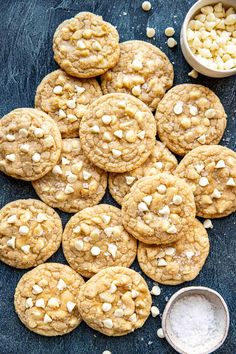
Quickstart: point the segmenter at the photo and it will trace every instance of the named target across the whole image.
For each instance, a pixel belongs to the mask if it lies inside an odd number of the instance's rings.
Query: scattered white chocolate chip
[[[96,41],[92,43],[92,48],[97,51],[99,51],[103,48],[102,47],[98,41]]]
[[[144,139],[146,133],[144,132],[146,131],[139,131],[141,132],[137,133],[137,137],[142,140]]]
[[[200,175],[200,173],[204,168],[205,167],[204,164],[197,164],[194,166],[196,170]]]
[[[108,350],[105,350],[105,352],[104,350],[102,354],[112,354],[112,352]]]
[[[62,164],[63,165],[69,165],[70,163],[70,162],[67,158],[63,157],[61,158]]]
[[[94,256],[98,256],[99,255],[101,251],[99,247],[95,246],[94,245],[91,249],[91,254]]]
[[[29,229],[28,226],[25,226],[23,225],[19,227],[19,233],[23,235],[25,235],[29,233]]]
[[[141,86],[139,85],[137,85],[133,87],[132,90],[132,94],[136,96],[139,96],[141,93]]]
[[[177,227],[176,229],[175,225],[171,225],[167,230],[167,233],[172,234],[177,233]]]
[[[67,184],[64,190],[65,194],[72,194],[74,192],[74,188],[69,184]]]
[[[32,298],[27,298],[25,302],[25,305],[26,309],[29,308],[33,307],[33,302]]]
[[[146,36],[149,38],[153,38],[155,36],[156,32],[156,30],[154,28],[148,27],[146,29]]]
[[[106,319],[104,320],[103,321],[104,327],[109,328],[107,329],[111,329],[113,327],[113,323],[111,319]]]
[[[36,221],[40,223],[47,220],[48,220],[48,218],[46,214],[44,213],[38,213],[37,216],[36,220],[38,220]]]
[[[58,165],[54,166],[54,168],[52,170],[53,173],[55,174],[62,175],[63,172],[62,171],[61,167]]]
[[[225,164],[224,160],[219,160],[216,165],[215,168],[220,169],[221,168],[225,168],[226,167]]]
[[[154,166],[159,169],[162,169],[163,167],[163,163],[161,161],[157,161],[159,162],[154,163]]]
[[[156,188],[159,193],[164,194],[165,193],[167,189],[165,185],[161,184]]]
[[[116,309],[114,312],[114,316],[117,317],[123,317],[124,313],[123,309]]]
[[[74,243],[75,248],[79,251],[82,251],[84,247],[84,243],[83,240],[75,240]]]
[[[7,222],[8,224],[12,224],[16,222],[17,218],[18,217],[14,214],[12,215],[7,218]]]
[[[32,156],[32,161],[37,163],[38,162],[41,160],[41,155],[40,154],[36,152],[36,154],[35,152]]]
[[[116,292],[117,288],[115,284],[113,283],[112,282],[110,289],[110,293],[112,294]]]
[[[153,306],[151,307],[151,311],[152,317],[156,318],[154,317],[157,317],[160,313],[160,312],[158,308],[159,307]]]
[[[217,199],[221,198],[222,194],[222,192],[221,192],[216,188],[215,188],[211,196],[212,198],[216,198]]]
[[[77,181],[77,176],[74,174],[70,172],[70,173],[67,174],[67,180],[69,183],[73,183]]]
[[[111,219],[112,218],[108,215],[103,215],[101,216],[103,221],[105,224],[109,224]]]
[[[174,247],[167,247],[165,251],[165,254],[169,256],[173,256],[175,254],[176,250]]]
[[[178,101],[175,105],[173,109],[174,113],[178,115],[182,113],[183,111],[183,103],[182,101]]]
[[[116,149],[112,149],[112,153],[114,157],[119,157],[123,154],[122,153],[121,151]]]
[[[13,134],[8,134],[7,133],[6,138],[9,142],[15,141],[15,135]]]
[[[40,128],[36,128],[35,127],[34,132],[35,137],[40,138],[44,136],[44,130]]]
[[[171,48],[175,47],[177,44],[177,42],[174,38],[170,37],[169,39],[168,37],[167,44],[169,48]]]
[[[76,233],[80,233],[81,232],[81,228],[78,224],[77,226],[73,228],[73,232]]]
[[[173,199],[173,203],[176,205],[180,205],[182,202],[183,201],[181,196],[179,195],[174,195]]]
[[[144,67],[143,66],[142,62],[138,59],[134,59],[132,63],[131,64],[132,68],[136,70],[140,70]]]
[[[148,1],[144,1],[142,4],[142,9],[145,11],[150,11],[150,10],[152,6],[150,2]]]
[[[236,185],[234,180],[232,177],[228,179],[226,183],[227,186],[231,186],[234,187]]]
[[[125,177],[127,185],[131,185],[135,180],[136,178],[131,176],[127,176]]]
[[[214,117],[216,113],[215,109],[207,109],[209,110],[205,111],[205,117],[209,118],[210,119]]]
[[[85,90],[85,88],[77,85],[75,85],[75,88],[78,95],[81,95]]]
[[[46,313],[44,316],[44,323],[48,323],[52,322],[52,318]]]
[[[67,286],[64,280],[63,279],[59,279],[58,283],[57,284],[57,289],[60,291],[64,290]]]
[[[167,263],[165,259],[164,258],[160,258],[159,260],[158,258],[157,264],[158,266],[163,267],[167,266]]]
[[[169,215],[170,214],[170,210],[169,206],[165,205],[163,208],[158,211],[161,215]]]
[[[42,293],[43,291],[43,290],[38,284],[34,284],[36,285],[33,285],[32,289],[32,293],[36,295]]]
[[[71,313],[75,307],[76,305],[77,304],[71,301],[68,301],[66,305],[68,312]]]
[[[70,99],[72,100],[68,100],[66,103],[68,108],[73,109],[76,107],[76,103],[75,99]]]
[[[188,73],[188,76],[193,77],[191,78],[197,79],[198,77],[198,72],[197,71],[193,69],[193,70]]]
[[[210,219],[206,219],[203,224],[203,225],[205,229],[212,228],[213,228],[213,225],[211,220]]]
[[[28,131],[26,129],[22,128],[19,130],[19,135],[22,137],[27,137],[28,135]]]
[[[85,180],[89,180],[87,179],[91,178],[92,174],[88,172],[85,170],[84,169],[82,173],[83,175],[83,179]]]
[[[190,113],[192,116],[196,116],[198,113],[198,108],[195,106],[190,106]]]
[[[162,329],[163,328],[159,328],[157,331],[157,336],[162,339],[165,338],[164,333]]]
[[[58,85],[53,88],[53,92],[56,94],[61,94],[62,92],[62,86]]]
[[[85,49],[86,47],[85,42],[84,44],[83,40],[78,40],[77,43],[77,47],[80,49]]]
[[[133,298],[137,298],[139,294],[140,293],[135,290],[133,288],[131,291],[131,297]]]
[[[12,238],[7,241],[7,246],[13,248],[11,249],[15,249],[16,239],[17,238],[13,236]]]
[[[59,118],[62,119],[66,117],[66,113],[63,111],[65,110],[59,109],[58,114]]]
[[[58,299],[54,297],[53,297],[49,299],[47,305],[50,307],[54,308],[58,308],[60,305],[60,303]]]
[[[165,30],[165,35],[168,37],[172,37],[175,33],[175,31],[173,27],[167,27]]]
[[[143,197],[143,200],[149,207],[151,203],[153,198],[151,195],[146,195],[148,196]]]
[[[111,116],[107,115],[103,115],[102,118],[102,122],[105,124],[109,124],[110,123],[112,119]]]
[[[30,250],[30,245],[23,245],[22,247],[21,245],[21,250],[26,254],[28,254]]]
[[[204,134],[202,135],[198,138],[197,139],[199,143],[204,144],[206,143],[206,135]]]
[[[109,244],[108,247],[108,251],[112,256],[114,259],[116,256],[117,250],[117,246],[114,244]]]
[[[154,285],[151,290],[150,293],[155,296],[159,296],[161,294],[161,290],[159,286],[158,285]]]
[[[138,209],[140,212],[149,211],[149,210],[146,203],[142,202],[141,201],[138,205]]]
[[[104,140],[108,142],[112,141],[112,135],[108,132],[104,132],[103,137]]]
[[[201,177],[199,181],[199,185],[203,187],[207,186],[209,183],[208,178],[206,177]]]
[[[104,233],[109,237],[113,234],[114,230],[114,228],[112,227],[107,227],[104,229]]]
[[[67,118],[70,123],[76,122],[74,121],[77,121],[77,116],[73,114],[69,114],[68,113]]]
[[[100,129],[98,125],[95,125],[91,127],[90,130],[91,132],[95,133],[99,133],[100,131]]]
[[[129,318],[130,321],[134,323],[137,322],[138,318],[137,320],[137,316],[136,313],[133,313]]]
[[[123,137],[123,133],[122,130],[118,130],[114,132],[114,135],[119,138],[121,139]]]
[[[26,153],[30,151],[30,145],[26,143],[25,144],[21,144],[20,147],[20,151]]]
[[[106,302],[102,304],[102,310],[105,312],[111,311],[110,310],[112,306],[110,303],[106,303]]]
[[[16,158],[16,155],[14,154],[8,154],[7,156],[6,154],[6,159],[12,162],[14,162]]]
[[[194,256],[194,252],[192,251],[185,251],[185,254],[188,259],[190,259]]]
[[[43,298],[39,298],[41,299],[37,299],[35,303],[35,306],[41,308],[45,308],[45,303]]]

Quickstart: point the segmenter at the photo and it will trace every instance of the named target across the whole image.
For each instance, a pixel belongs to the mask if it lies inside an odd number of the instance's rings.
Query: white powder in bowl
[[[189,295],[183,297],[174,303],[171,309],[169,317],[170,325],[173,336],[178,340],[179,345],[182,349],[190,354],[196,354],[208,350],[216,344],[222,336],[223,327],[224,321],[220,321],[222,313],[218,308],[203,295]]]

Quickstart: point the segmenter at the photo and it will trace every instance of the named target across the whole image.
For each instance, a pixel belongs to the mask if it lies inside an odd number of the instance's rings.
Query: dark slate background
[[[224,105],[228,115],[228,125],[221,143],[236,150],[235,132],[236,100],[236,82],[235,77],[224,79],[212,79],[201,76],[196,80],[189,78],[187,74],[190,70],[181,53],[179,42],[179,34],[182,22],[187,11],[195,1],[179,0],[151,0],[154,8],[148,13],[141,10],[141,0],[0,0],[0,61],[1,65],[0,76],[0,117],[17,107],[33,107],[35,89],[44,76],[57,67],[53,60],[53,55],[51,47],[53,34],[57,26],[64,20],[73,16],[80,11],[90,11],[100,15],[117,27],[121,41],[133,39],[145,40],[157,45],[167,54],[174,65],[175,71],[175,84],[187,82],[197,82],[210,87],[218,94]],[[105,350],[109,350],[114,354],[128,353],[133,354],[175,354],[166,341],[158,338],[155,331],[161,326],[160,318],[149,318],[143,328],[127,336],[118,338],[110,338],[92,330],[83,323],[71,333],[62,337],[46,338],[35,334],[26,329],[19,321],[13,307],[13,297],[16,284],[25,271],[16,270],[0,263],[0,354],[81,354],[100,354]],[[211,253],[199,277],[186,285],[200,285],[212,287],[223,295],[229,307],[231,318],[231,324],[228,337],[224,345],[216,353],[221,354],[236,354],[236,282],[235,278],[236,260],[236,234],[235,221],[235,214],[220,220],[213,220],[214,229],[209,231],[211,246]],[[17,181],[0,173],[0,207],[13,200],[22,198],[37,197],[30,183]],[[153,298],[153,303],[163,311],[166,302],[171,295],[185,285],[172,287],[163,285],[161,296]],[[167,47],[164,29],[168,26],[173,26],[176,30],[175,38],[178,42],[178,46],[172,50]],[[155,27],[157,33],[154,39],[150,40],[145,36],[146,26]],[[49,260],[66,263],[61,249]],[[107,192],[102,202],[115,203]],[[69,219],[70,215],[60,212],[64,223]],[[151,289],[153,282],[146,278]],[[134,269],[139,270],[138,264],[134,264]]]

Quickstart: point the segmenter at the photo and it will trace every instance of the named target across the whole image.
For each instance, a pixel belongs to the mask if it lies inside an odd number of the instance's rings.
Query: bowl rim
[[[187,38],[187,26],[190,21],[201,8],[203,6],[203,7],[219,3],[219,1],[215,0],[208,0],[207,3],[208,4],[202,5],[202,3],[207,0],[199,0],[193,4],[190,8],[185,16],[182,26],[181,31],[181,36],[184,42],[186,51],[187,51],[189,56],[201,66],[205,69],[214,73],[225,75],[229,74],[231,75],[236,73],[236,67],[232,69],[227,70],[223,70],[213,69],[206,66],[200,62],[192,52],[189,46]],[[223,5],[227,5],[225,0],[219,0],[221,1]],[[236,9],[236,4],[235,6],[235,11]],[[233,4],[232,7],[234,7]]]
[[[192,293],[196,292],[197,293],[199,291],[204,293],[213,294],[219,299],[226,316],[226,320],[223,335],[220,341],[215,346],[210,349],[212,351],[202,352],[198,354],[207,354],[211,353],[219,348],[224,342],[227,337],[229,329],[230,321],[229,309],[223,297],[215,290],[208,287],[202,286],[188,286],[190,287],[185,287],[179,290],[172,295],[169,300],[165,307],[162,317],[162,328],[166,339],[171,346],[178,352],[183,354],[187,354],[189,353],[185,352],[173,342],[172,338],[169,335],[166,324],[167,322],[167,318],[170,310],[172,306],[176,301],[178,297],[182,296],[188,293]]]

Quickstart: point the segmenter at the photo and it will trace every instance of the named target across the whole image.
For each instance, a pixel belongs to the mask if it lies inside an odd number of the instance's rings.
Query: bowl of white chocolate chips
[[[221,78],[236,74],[236,4],[235,0],[225,0],[217,3],[215,0],[200,0],[193,5],[188,12],[183,23],[181,31],[181,49],[186,60],[194,69],[202,74],[210,77]]]

